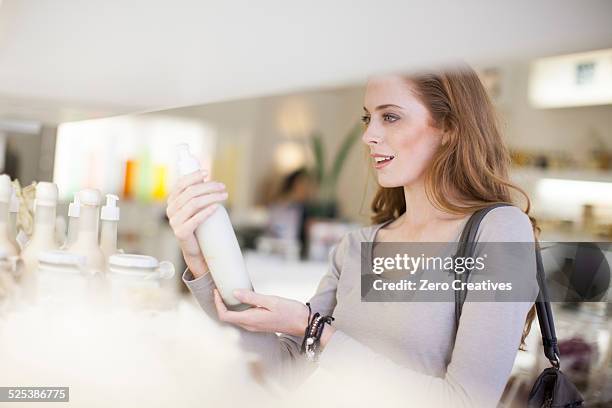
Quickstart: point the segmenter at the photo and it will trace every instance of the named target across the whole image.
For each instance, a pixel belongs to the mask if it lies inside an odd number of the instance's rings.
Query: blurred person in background
[[[269,212],[269,222],[266,234],[272,237],[284,240],[293,241],[299,244],[302,257],[304,256],[307,245],[307,236],[306,231],[307,219],[309,215],[308,204],[312,197],[315,190],[315,183],[312,177],[306,168],[299,168],[286,176],[283,180],[280,187],[280,192],[276,201],[270,205]]]
[[[508,180],[509,156],[496,120],[492,104],[479,78],[470,67],[462,67],[405,76],[391,75],[372,78],[368,81],[364,103],[362,140],[370,152],[379,187],[372,203],[373,225],[348,233],[331,252],[329,269],[310,301],[312,312],[333,316],[336,320],[322,331],[319,366],[338,373],[338,382],[347,374],[359,373],[371,387],[353,387],[355,392],[375,392],[377,386],[392,381],[399,382],[403,399],[406,403],[428,401],[427,406],[493,407],[498,404],[510,374],[519,346],[523,343],[535,314],[532,302],[465,302],[458,329],[455,325],[455,306],[452,302],[361,302],[361,242],[456,242],[471,214],[496,203],[513,204],[493,209],[482,220],[476,240],[480,242],[534,242],[535,221],[529,216],[529,199],[524,209],[519,208],[511,196],[512,191],[523,192]],[[196,226],[191,220],[211,205],[225,199],[201,174],[183,177],[169,198],[167,211],[188,265],[183,279],[205,312],[212,318],[239,327],[244,347],[260,356],[267,370],[282,379],[289,378],[307,359],[300,351],[308,321],[309,309],[305,304],[294,300],[242,290],[234,294],[239,300],[255,306],[245,311],[229,311],[223,303],[208,270],[193,233]],[[528,276],[533,276],[533,300],[537,294],[535,259],[528,266]],[[388,378],[372,374],[373,362],[382,365]],[[508,269],[506,264],[491,267]],[[349,362],[351,371],[343,372]]]

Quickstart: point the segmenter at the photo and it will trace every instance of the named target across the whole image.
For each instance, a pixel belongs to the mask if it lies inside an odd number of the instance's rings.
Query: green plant
[[[344,164],[352,148],[361,135],[361,127],[358,123],[345,135],[336,154],[332,162],[330,171],[326,171],[325,160],[325,148],[322,135],[318,131],[311,136],[311,145],[313,150],[314,162],[313,174],[320,187],[319,194],[319,201],[326,202],[334,202],[336,199],[335,195],[337,183]]]

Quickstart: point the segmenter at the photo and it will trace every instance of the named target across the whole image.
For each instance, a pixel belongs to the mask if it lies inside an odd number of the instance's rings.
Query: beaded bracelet
[[[309,310],[308,320],[308,324],[305,330],[304,337],[301,348],[301,353],[305,355],[309,361],[315,362],[318,360],[318,356],[320,352],[320,341],[325,324],[330,324],[335,319],[331,316],[321,316],[318,312],[313,315],[310,303],[306,303]]]

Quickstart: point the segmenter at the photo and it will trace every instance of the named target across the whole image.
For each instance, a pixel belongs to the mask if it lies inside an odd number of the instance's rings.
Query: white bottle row
[[[157,282],[162,279],[170,279],[174,274],[174,266],[168,262],[160,262],[154,257],[135,254],[125,254],[117,248],[117,234],[120,215],[117,196],[107,193],[105,206],[101,206],[102,195],[97,189],[85,189],[78,192],[68,210],[68,229],[65,242],[58,242],[56,227],[58,188],[54,183],[40,182],[36,184],[33,208],[33,230],[27,241],[23,232],[17,233],[17,214],[19,210],[19,202],[10,179],[7,175],[0,175],[0,262],[4,273],[11,273],[18,282],[25,299],[34,301],[72,280],[77,286],[90,287],[93,281],[102,292],[108,279],[124,282]]]

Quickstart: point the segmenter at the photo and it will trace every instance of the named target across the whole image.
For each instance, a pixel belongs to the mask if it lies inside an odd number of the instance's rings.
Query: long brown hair
[[[442,144],[434,155],[425,174],[425,190],[428,198],[436,208],[456,215],[469,214],[495,203],[515,204],[511,192],[516,192],[523,196],[526,202],[524,212],[529,216],[536,236],[539,231],[535,219],[529,215],[530,200],[524,191],[510,182],[508,175],[510,156],[502,137],[494,109],[486,91],[475,71],[466,65],[447,70],[411,75],[406,79],[417,96],[429,111],[433,126],[443,131]],[[406,205],[403,186],[391,188],[379,187],[371,204],[373,223],[381,223],[398,217],[406,211]],[[521,340],[521,349],[535,316],[535,306],[528,313]],[[451,197],[459,197],[452,202]]]

